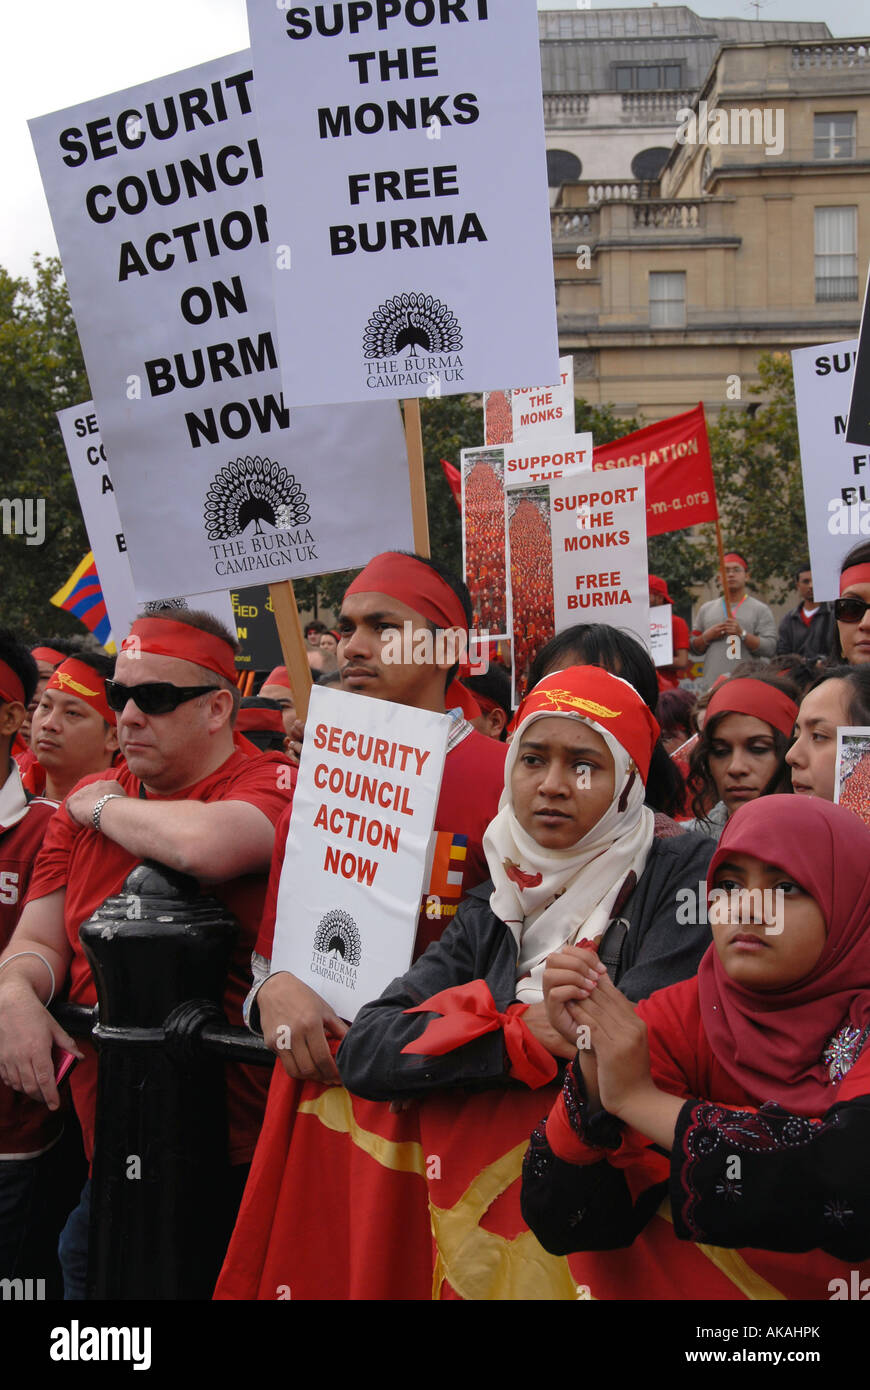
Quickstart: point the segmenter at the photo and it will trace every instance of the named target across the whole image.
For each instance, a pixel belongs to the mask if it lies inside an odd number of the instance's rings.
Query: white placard
[[[870,452],[866,447],[848,443],[845,438],[858,343],[855,339],[794,350],[792,356],[807,528],[814,597],[818,602],[838,598],[841,562],[849,550],[870,534]]]
[[[112,639],[118,649],[143,605],[137,601],[124,533],[119,516],[105,448],[102,441],[93,401],[60,410],[57,414],[90,546],[93,553],[110,622]],[[229,591],[218,592],[185,595],[165,599],[171,606],[209,612],[234,633],[237,627]]]
[[[534,483],[543,482],[573,474],[592,467],[593,437],[590,432],[557,436],[554,432],[503,446],[506,483]]]
[[[673,662],[672,608],[668,603],[654,607],[650,607],[649,644],[650,653],[656,666],[670,666]]]
[[[533,0],[423,0],[287,7],[272,0],[247,0],[275,268],[275,294],[285,391],[290,404],[440,395],[492,388],[506,381],[558,381],[558,352],[536,5]]]
[[[557,385],[513,389],[511,396],[511,406],[514,442],[532,439],[551,439],[565,434],[574,435],[575,427],[574,369],[573,356],[559,359],[560,378]]]
[[[594,473],[555,480],[548,484],[550,494],[555,632],[581,622],[604,622],[632,631],[648,650],[650,629],[644,468],[634,467],[620,470],[617,478]]]
[[[287,411],[281,393],[262,165],[254,113],[250,53],[243,52],[30,122],[114,483],[137,593],[141,599],[305,576],[361,565],[386,546],[410,546],[412,534],[406,455],[397,406],[376,401],[351,408]],[[303,180],[293,196],[306,202],[311,192]]]
[[[410,967],[447,745],[450,717],[317,686],[313,687],[278,895],[272,971],[288,970],[325,998],[340,1016],[351,1021],[363,1004],[377,997],[387,984]]]

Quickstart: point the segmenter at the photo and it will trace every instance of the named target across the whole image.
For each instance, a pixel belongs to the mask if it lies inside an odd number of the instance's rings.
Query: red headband
[[[281,665],[274,668],[265,679],[262,685],[278,685],[286,688],[292,692],[292,688],[285,665]]]
[[[798,715],[798,707],[786,694],[763,681],[748,677],[727,680],[714,694],[707,706],[705,725],[712,716],[726,712],[744,714],[758,718],[784,734],[790,737]]]
[[[122,642],[122,651],[131,654],[142,652],[183,660],[207,669],[235,683],[237,678],[232,647],[226,640],[175,620],[156,617],[136,619],[129,634]]]
[[[235,724],[235,729],[242,734],[259,731],[279,732],[283,737],[285,733],[282,711],[258,707],[240,709]]]
[[[66,659],[66,655],[53,648],[46,646],[41,646],[31,649],[31,656],[37,661],[43,661],[56,666],[62,663]]]
[[[611,734],[622,746],[634,761],[645,784],[654,747],[660,735],[660,728],[648,706],[630,684],[600,667],[590,666],[574,666],[547,676],[532,689],[520,705],[514,721],[518,735],[524,721],[531,715],[570,714],[593,721]]]
[[[66,658],[54,672],[48,682],[45,690],[55,690],[78,699],[90,706],[108,723],[116,726],[117,716],[109,707],[106,698],[104,678],[86,664],[74,657]]]
[[[459,628],[468,633],[468,622],[461,602],[448,583],[427,565],[412,557],[393,552],[387,552],[373,558],[346,590],[346,594],[365,592],[382,593],[404,604],[440,628]]]
[[[671,601],[667,586],[666,581],[654,575],[650,574],[648,577],[648,586],[650,591],[661,595],[665,597],[670,604]]]
[[[731,552],[724,555],[724,563],[734,563],[738,564],[746,571],[748,568],[746,561],[738,554],[734,552]]]
[[[842,572],[840,578],[840,596],[842,596],[845,589],[851,585],[861,583],[870,583],[870,564],[865,563],[852,566]]]
[[[487,714],[497,709],[505,713],[502,705],[497,701],[479,692],[472,692],[482,714]]]
[[[19,702],[26,705],[24,695],[24,687],[20,678],[8,664],[0,659],[0,697],[5,702]]]

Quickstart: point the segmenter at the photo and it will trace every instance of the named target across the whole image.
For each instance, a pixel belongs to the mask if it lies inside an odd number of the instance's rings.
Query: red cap
[[[668,603],[672,603],[667,587],[666,580],[651,574],[648,577],[648,586],[650,591],[664,596]]]
[[[276,685],[284,687],[292,692],[292,688],[285,665],[279,665],[272,670],[266,678],[262,685]]]

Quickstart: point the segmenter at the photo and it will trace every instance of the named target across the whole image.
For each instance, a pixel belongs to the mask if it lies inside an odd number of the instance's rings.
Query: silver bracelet
[[[22,951],[13,954],[0,963],[0,970],[10,963],[14,960],[22,957],[33,956],[39,959],[45,966],[49,973],[51,982],[51,992],[49,998],[45,1003],[44,1007],[48,1007],[54,997],[56,990],[56,985],[54,972],[48,960],[40,953],[36,951]]]
[[[103,808],[109,799],[127,799],[123,794],[115,793],[108,793],[101,797],[95,805],[92,815],[92,821],[94,830],[99,832],[100,828],[100,820]]]

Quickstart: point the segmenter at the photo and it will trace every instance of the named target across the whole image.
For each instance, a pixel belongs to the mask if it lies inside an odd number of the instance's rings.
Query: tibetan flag
[[[442,458],[440,462],[443,472],[457,506],[461,512],[462,505],[461,498],[461,476],[459,470],[453,465]]]
[[[66,582],[51,599],[51,603],[78,618],[94,635],[100,643],[105,645],[110,635],[110,624],[106,606],[95,563],[93,552],[89,552]]]

